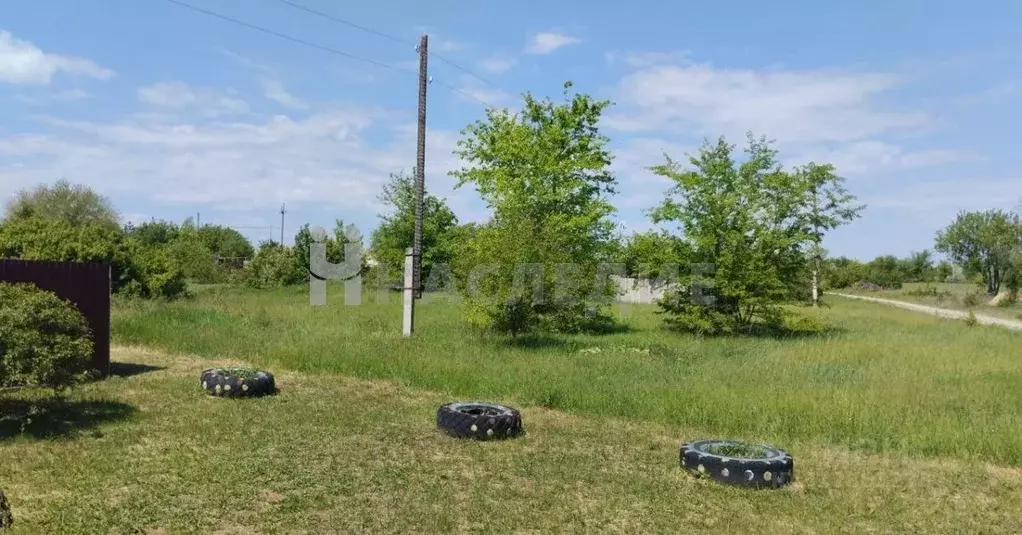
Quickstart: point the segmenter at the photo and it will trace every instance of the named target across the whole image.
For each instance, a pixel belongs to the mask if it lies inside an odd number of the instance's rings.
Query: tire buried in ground
[[[516,437],[524,432],[520,413],[515,409],[494,403],[476,402],[456,402],[441,406],[437,411],[437,427],[443,432],[453,437],[486,440],[506,439]]]
[[[682,444],[680,451],[681,466],[694,475],[711,478],[721,483],[738,486],[754,488],[779,488],[792,482],[794,478],[793,459],[786,451],[767,445],[759,445],[730,440],[700,440]]]
[[[272,374],[263,370],[250,368],[211,368],[203,371],[200,376],[200,383],[202,387],[209,395],[221,397],[255,397],[276,393],[275,381]]]

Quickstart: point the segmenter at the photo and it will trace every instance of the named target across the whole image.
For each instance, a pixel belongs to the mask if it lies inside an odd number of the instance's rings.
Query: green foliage
[[[936,282],[948,282],[948,280],[953,274],[953,266],[949,262],[945,261],[941,261],[935,268],[935,274],[934,274]]]
[[[217,225],[202,225],[197,231],[198,239],[210,252],[214,258],[241,261],[252,259],[255,251],[251,243],[238,231],[228,227]]]
[[[649,231],[644,233],[635,233],[623,243],[616,255],[618,263],[625,264],[625,274],[629,277],[644,279],[655,279],[662,278],[666,280],[677,277],[680,272],[681,266],[687,266],[691,252],[689,245],[682,240],[666,232]]]
[[[294,245],[290,249],[291,253],[305,275],[304,281],[308,281],[308,274],[310,266],[310,255],[311,245],[314,241],[312,235],[310,224],[305,224],[294,237]],[[335,226],[333,230],[333,235],[327,234],[324,241],[326,248],[326,257],[328,262],[341,263],[344,259],[344,245],[353,242],[348,239],[345,233],[345,226],[343,220],[335,220]],[[364,254],[362,260],[362,271],[364,274],[366,267],[366,259]],[[358,242],[361,243],[361,235]]]
[[[824,263],[821,279],[823,289],[842,289],[851,287],[857,283],[866,280],[867,265],[857,260],[845,257],[837,257],[839,258],[829,259]]]
[[[666,163],[652,167],[653,172],[674,182],[665,200],[650,213],[654,222],[675,222],[681,227],[683,239],[690,247],[692,263],[711,267],[712,273],[690,271],[681,277],[682,284],[688,287],[665,298],[659,304],[669,326],[704,334],[729,334],[749,331],[758,323],[775,326],[781,325],[780,304],[798,297],[810,256],[820,254],[820,242],[823,232],[857,217],[861,207],[850,204],[854,198],[845,192],[831,166],[810,164],[791,172],[785,171],[777,161],[776,152],[765,138],[757,139],[749,134],[746,161],[738,165],[733,156],[734,147],[721,138],[714,144],[705,142],[698,154],[689,158],[691,169],[685,170],[668,156]],[[698,298],[689,288],[693,285],[710,285],[713,299]]]
[[[23,219],[9,219],[0,224],[0,257],[34,260],[88,262],[105,262],[111,264],[112,288],[115,293],[148,298],[175,298],[183,295],[185,287],[183,275],[178,267],[159,254],[146,254],[146,249],[139,247],[132,240],[126,240],[123,231],[117,227],[104,224],[88,222],[75,225],[60,219],[33,218]]]
[[[882,255],[867,264],[864,282],[875,284],[885,289],[900,289],[905,281],[904,264],[896,257],[892,255]]]
[[[130,224],[124,228],[128,238],[142,250],[161,249],[168,255],[176,269],[180,270],[186,279],[201,283],[220,283],[230,280],[233,272],[242,266],[244,260],[251,258],[254,250],[248,240],[237,231],[226,227],[211,225],[196,228],[192,219],[188,218],[179,226],[171,222],[154,220],[135,226]]]
[[[300,255],[295,253],[294,248],[283,246],[271,241],[263,241],[253,259],[245,269],[245,283],[252,287],[263,289],[294,285],[309,281],[308,256],[305,256],[306,264],[301,263]]]
[[[999,291],[1002,281],[1012,268],[1013,259],[1022,251],[1022,221],[1017,213],[994,210],[989,210],[984,212],[960,212],[954,221],[936,234],[936,250],[948,254],[951,260],[963,267],[967,275],[979,275],[986,286],[987,295],[996,295]]]
[[[380,215],[381,223],[371,236],[371,256],[387,270],[387,279],[400,280],[402,276],[406,248],[412,247],[414,236],[415,214],[415,193],[413,177],[403,173],[392,174],[389,182],[384,187],[379,199],[391,212],[386,215]],[[423,254],[421,272],[424,283],[435,264],[452,264],[454,251],[458,244],[456,237],[459,228],[457,218],[442,198],[426,193],[423,199],[422,250]]]
[[[107,227],[118,227],[118,215],[107,198],[98,194],[86,186],[71,183],[62,179],[50,186],[42,184],[31,190],[21,190],[5,207],[5,220],[41,219],[63,221],[73,226],[91,224]]]
[[[93,349],[90,333],[85,319],[73,304],[30,284],[18,284],[0,283],[0,387],[15,385],[35,385],[59,389],[71,386],[86,378]]]
[[[969,327],[975,327],[979,325],[978,319],[973,311],[969,309],[968,315],[965,321],[965,325]]]
[[[967,292],[963,297],[962,303],[965,307],[970,308],[978,306],[981,303],[977,294],[972,292]]]
[[[160,220],[153,220],[137,225],[137,226],[129,222],[125,227],[125,232],[127,236],[136,241],[142,246],[150,248],[166,246],[176,240],[179,234],[179,227],[172,222]]]
[[[904,276],[904,282],[933,282],[936,275],[931,252],[927,249],[919,252],[912,252],[902,265],[902,269]]]
[[[455,152],[467,165],[453,173],[459,187],[471,182],[493,213],[492,220],[480,227],[460,250],[454,266],[467,300],[468,321],[478,326],[519,335],[534,329],[574,330],[588,327],[591,320],[606,321],[599,311],[613,291],[608,279],[597,283],[598,263],[608,261],[614,224],[608,218],[615,210],[604,196],[614,194],[615,179],[610,171],[611,156],[606,147],[608,140],[598,132],[598,123],[609,101],[595,101],[586,94],[569,95],[570,82],[565,84],[565,102],[539,101],[526,93],[522,112],[513,115],[506,110],[487,110],[487,118],[467,126]],[[475,285],[466,284],[475,269],[486,269]]]

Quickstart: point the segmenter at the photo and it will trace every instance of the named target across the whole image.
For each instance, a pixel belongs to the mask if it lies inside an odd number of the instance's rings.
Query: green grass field
[[[86,385],[54,416],[38,417],[20,434],[11,416],[0,425],[0,484],[12,498],[19,533],[298,533],[573,532],[670,533],[710,531],[809,533],[860,532],[1019,532],[1022,526],[1022,334],[993,327],[975,327],[888,307],[831,297],[829,309],[803,309],[836,327],[825,336],[791,339],[701,339],[663,331],[651,306],[629,306],[616,309],[628,331],[600,336],[483,337],[461,326],[456,303],[420,302],[416,337],[401,338],[399,300],[345,308],[340,291],[332,286],[328,307],[312,308],[303,289],[261,292],[221,287],[202,289],[194,301],[169,304],[118,303],[114,316],[115,359],[144,373]],[[677,448],[685,440],[713,437],[766,442],[788,449],[795,456],[797,484],[780,491],[742,491],[691,478],[678,467]],[[433,429],[436,406],[454,399],[486,399],[522,408],[528,435],[505,443],[467,443],[444,437]],[[248,362],[277,372],[281,395],[257,400],[208,399],[196,384],[202,368],[229,361]]]
[[[678,467],[678,443],[708,431],[684,424],[662,425],[642,420],[573,415],[529,405],[522,407],[527,435],[511,441],[482,443],[451,439],[434,430],[435,409],[451,396],[383,380],[369,381],[328,374],[278,373],[279,395],[250,401],[210,398],[198,389],[197,374],[205,366],[235,363],[203,360],[137,348],[118,348],[113,355],[122,369],[146,372],[89,385],[72,395],[67,405],[78,407],[72,428],[63,413],[34,420],[26,434],[12,438],[12,421],[0,426],[0,480],[11,499],[16,521],[12,534],[111,534],[494,533],[936,533],[1010,533],[1022,530],[1022,469],[953,456],[920,458],[894,453],[871,454],[799,439],[785,443],[795,456],[796,484],[776,491],[746,491],[692,478]]]

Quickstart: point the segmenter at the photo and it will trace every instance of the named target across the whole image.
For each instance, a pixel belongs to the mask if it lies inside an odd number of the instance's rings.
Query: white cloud
[[[508,71],[516,65],[518,61],[516,58],[505,56],[494,56],[478,62],[480,69],[495,74],[501,74]]]
[[[203,88],[194,88],[183,82],[163,82],[140,88],[138,92],[139,100],[155,107],[176,110],[192,108],[207,116],[216,116],[228,114],[243,114],[249,112],[250,108],[247,102],[231,92],[224,92]]]
[[[908,150],[894,144],[875,140],[864,140],[841,145],[836,148],[808,148],[785,162],[790,165],[800,165],[809,161],[826,162],[833,164],[842,176],[864,175],[875,172],[904,170],[966,162],[977,161],[981,159],[979,155],[968,151],[953,149],[930,149]]]
[[[630,52],[626,53],[614,52],[609,52],[605,54],[605,58],[608,64],[612,64],[622,63],[628,66],[639,68],[672,63],[678,63],[687,62],[689,57],[689,52],[685,51],[676,51],[672,52]]]
[[[511,100],[511,94],[500,89],[483,87],[468,76],[462,78],[462,87],[458,88],[460,98],[495,107],[503,107]]]
[[[87,184],[109,195],[168,205],[186,204],[194,209],[234,210],[242,214],[278,208],[281,202],[320,206],[373,217],[380,188],[391,172],[410,171],[414,163],[414,126],[394,123],[399,116],[389,111],[344,107],[319,110],[300,121],[286,116],[228,122],[194,122],[145,117],[101,122],[46,118],[52,133],[0,136],[0,196],[10,195],[18,189],[63,176],[75,182]],[[453,206],[469,207],[472,190],[453,192],[453,181],[445,174],[459,162],[451,153],[458,133],[432,129],[427,143],[429,191],[450,198]],[[367,142],[368,131],[377,127],[393,130],[384,146]],[[139,207],[124,206],[128,212]]]
[[[269,79],[264,79],[262,82],[265,97],[278,103],[286,107],[294,109],[305,109],[309,106],[300,99],[287,91],[279,80]]]
[[[48,85],[56,73],[60,72],[70,75],[83,76],[105,80],[114,75],[112,70],[102,67],[90,60],[83,58],[46,53],[28,41],[17,39],[9,31],[0,31],[0,81],[12,84],[39,85]]]
[[[540,32],[530,37],[528,44],[526,45],[525,52],[531,54],[543,55],[551,53],[560,48],[571,45],[581,43],[580,39],[556,32]]]
[[[1015,99],[1022,96],[1022,80],[1015,79],[1003,82],[977,93],[960,97],[955,99],[955,103],[960,106],[972,106],[999,103],[1011,99]]]
[[[608,119],[608,125],[622,131],[666,131],[714,137],[722,134],[731,139],[742,138],[749,129],[758,134],[764,133],[782,143],[817,142],[847,142],[897,130],[916,129],[926,126],[933,120],[927,113],[883,110],[872,104],[872,98],[896,86],[899,77],[884,73],[858,73],[833,70],[795,71],[758,71],[746,69],[719,69],[707,64],[692,64],[687,66],[657,65],[642,68],[626,76],[618,86],[618,101],[625,109]]]
[[[74,89],[70,90],[47,92],[30,95],[19,95],[18,99],[30,105],[43,105],[54,102],[67,102],[81,100],[90,98],[90,96],[86,91],[79,89]]]

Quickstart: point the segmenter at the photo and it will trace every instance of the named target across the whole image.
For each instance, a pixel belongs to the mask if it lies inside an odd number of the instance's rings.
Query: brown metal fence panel
[[[92,365],[103,376],[108,375],[110,360],[111,273],[109,264],[97,263],[35,261],[0,259],[0,281],[16,283],[31,283],[75,304],[86,319],[92,332],[94,345]]]

